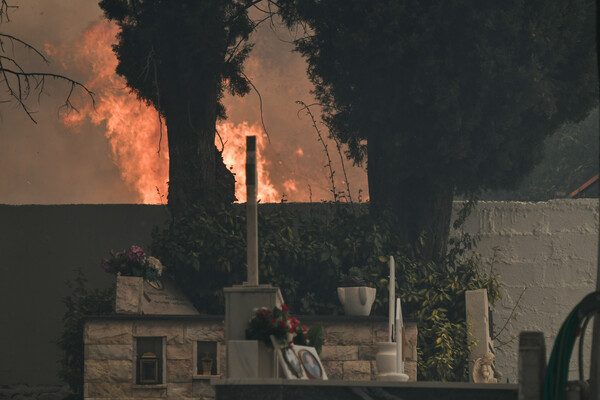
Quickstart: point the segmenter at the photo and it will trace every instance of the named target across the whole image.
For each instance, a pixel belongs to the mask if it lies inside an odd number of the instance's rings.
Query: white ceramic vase
[[[376,356],[377,380],[384,381],[396,381],[403,382],[408,381],[409,377],[404,372],[403,362],[401,362],[400,371],[397,371],[397,362],[396,360],[398,347],[396,342],[382,342],[377,343],[378,349]]]
[[[372,305],[375,299],[376,289],[369,287],[362,286],[360,287],[341,287],[337,288],[338,296],[343,307],[346,315],[363,316],[368,316],[370,313]]]

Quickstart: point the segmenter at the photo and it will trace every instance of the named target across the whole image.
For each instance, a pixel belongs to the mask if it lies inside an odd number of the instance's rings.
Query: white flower
[[[161,276],[164,270],[164,267],[160,261],[156,258],[155,257],[149,256],[146,260],[149,267],[157,271],[158,276]]]

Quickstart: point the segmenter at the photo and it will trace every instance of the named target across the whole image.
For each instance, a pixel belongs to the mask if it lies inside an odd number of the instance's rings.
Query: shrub
[[[402,299],[405,318],[416,318],[419,324],[419,380],[465,380],[467,376],[467,360],[469,348],[466,333],[464,292],[471,289],[488,288],[490,303],[499,297],[498,283],[492,269],[487,275],[482,272],[483,264],[481,257],[474,252],[475,240],[467,235],[452,240],[449,253],[442,268],[422,259],[419,254],[420,246],[400,247],[389,218],[376,220],[358,208],[333,203],[321,205],[302,217],[295,217],[284,205],[272,207],[270,211],[259,209],[259,261],[260,281],[280,287],[287,305],[300,314],[334,315],[343,312],[335,293],[341,277],[348,274],[351,267],[360,265],[366,284],[378,288],[372,314],[387,315],[388,299],[389,254],[396,258],[397,294]],[[217,314],[224,313],[223,287],[239,284],[246,278],[246,253],[245,214],[233,206],[221,205],[209,208],[195,206],[166,229],[153,231],[152,253],[161,259],[200,312]]]
[[[78,269],[74,282],[67,282],[67,285],[73,292],[62,300],[67,310],[63,317],[63,329],[58,344],[63,354],[59,376],[62,381],[68,384],[72,392],[68,399],[83,399],[84,344],[83,339],[85,317],[91,315],[103,315],[112,313],[114,306],[114,288],[89,290],[86,286],[86,280],[81,269]]]

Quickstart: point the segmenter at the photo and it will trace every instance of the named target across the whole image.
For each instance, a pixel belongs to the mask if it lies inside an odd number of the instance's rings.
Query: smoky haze
[[[142,197],[131,184],[125,182],[119,162],[107,137],[106,123],[95,125],[87,119],[76,127],[66,126],[61,120],[62,106],[69,89],[68,84],[47,81],[45,94],[39,98],[32,96],[29,103],[38,124],[32,123],[25,113],[13,104],[0,107],[0,184],[3,189],[0,194],[0,203],[11,204],[129,203],[143,203]],[[326,155],[309,118],[295,101],[300,100],[308,104],[316,102],[310,92],[312,85],[306,76],[306,64],[299,54],[293,52],[292,35],[284,28],[263,23],[252,37],[255,47],[246,63],[245,72],[261,94],[263,105],[263,117],[270,139],[265,146],[263,154],[270,181],[280,198],[285,195],[286,201],[333,200]],[[2,25],[4,32],[23,39],[40,50],[58,48],[65,52],[75,52],[77,40],[103,17],[96,1],[28,0],[13,3],[20,7],[10,13],[11,21]],[[50,65],[46,66],[33,53],[15,50],[15,56],[30,70],[61,73],[83,82],[93,80],[93,65],[69,64],[70,58],[60,58],[50,52]],[[253,91],[242,98],[226,97],[224,102],[227,109],[228,121],[235,124],[261,125],[259,96]],[[345,159],[345,165],[354,202],[358,200],[360,190],[364,201],[368,197],[366,172]],[[327,139],[327,129],[319,124],[326,141],[335,172],[336,191],[345,191],[346,187],[336,143]],[[78,95],[76,106],[84,107],[87,100]],[[315,107],[313,111],[319,122],[320,110]],[[158,143],[154,143],[151,150],[155,152]]]

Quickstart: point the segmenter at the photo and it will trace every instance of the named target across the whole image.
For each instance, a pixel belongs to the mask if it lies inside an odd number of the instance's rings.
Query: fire
[[[225,165],[232,170],[235,175],[236,179],[235,191],[238,202],[245,202],[247,198],[246,188],[245,165],[245,151],[246,136],[256,135],[257,139],[257,164],[258,186],[258,200],[264,203],[276,202],[280,200],[280,195],[271,183],[269,173],[267,169],[270,163],[263,155],[266,145],[266,136],[258,124],[254,124],[249,126],[247,122],[236,125],[229,122],[218,124],[217,129],[224,143],[223,150],[223,157]],[[218,136],[214,142],[219,149],[221,145]]]
[[[168,174],[169,158],[166,126],[162,127],[156,110],[139,101],[127,88],[124,79],[115,73],[117,60],[111,46],[116,42],[117,26],[106,20],[102,19],[90,26],[76,42],[74,47],[67,49],[46,45],[46,53],[59,57],[63,65],[76,65],[81,71],[88,72],[89,79],[85,82],[86,86],[96,94],[96,102],[95,109],[90,103],[76,111],[63,116],[62,120],[67,126],[78,127],[88,120],[94,125],[106,127],[105,135],[111,146],[112,159],[119,169],[123,180],[137,191],[140,203],[147,204],[164,203],[168,192]],[[268,163],[260,154],[266,147],[264,135],[258,125],[249,125],[245,122],[237,125],[226,122],[216,126],[221,138],[215,138],[215,144],[221,149],[221,139],[224,144],[223,157],[226,165],[236,175],[236,196],[240,202],[246,201],[244,162],[245,164],[245,135],[256,135],[258,146],[258,197],[263,203],[279,201],[280,195],[271,183],[266,167]]]

